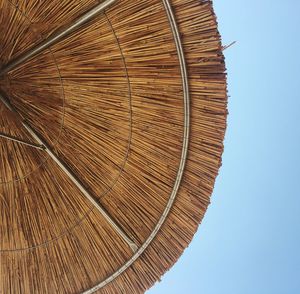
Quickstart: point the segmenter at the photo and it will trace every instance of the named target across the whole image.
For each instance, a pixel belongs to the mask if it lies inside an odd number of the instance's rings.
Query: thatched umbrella
[[[177,260],[191,240],[207,208],[221,160],[227,112],[226,78],[223,53],[211,1],[199,0],[46,0],[0,0],[0,81],[1,91],[0,100],[0,293],[93,293],[142,293],[156,282]]]

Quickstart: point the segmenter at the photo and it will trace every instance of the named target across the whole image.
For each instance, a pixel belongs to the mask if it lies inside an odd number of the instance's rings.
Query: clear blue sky
[[[176,265],[146,294],[300,294],[300,101],[300,0],[254,0],[250,1],[234,0],[215,0],[214,5],[224,46],[236,40],[237,44],[225,52],[228,72],[229,94],[229,114],[222,169],[218,178],[210,207],[194,240]]]

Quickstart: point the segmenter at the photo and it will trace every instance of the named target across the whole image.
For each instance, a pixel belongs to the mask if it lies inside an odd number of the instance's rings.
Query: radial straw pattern
[[[137,251],[131,249],[126,240],[80,189],[47,152],[0,136],[0,293],[143,293],[157,281],[176,261],[190,242],[205,213],[220,165],[226,124],[227,106],[226,77],[223,53],[211,1],[187,0],[117,0],[78,30],[14,68],[0,78],[1,91],[20,115],[42,139],[51,151],[78,178],[85,189],[124,233],[137,247]],[[0,65],[2,69],[21,54],[48,38],[59,28],[64,28],[97,5],[100,1],[18,1],[0,0],[1,53]],[[23,126],[19,118],[0,102],[0,132],[33,143],[38,143]]]

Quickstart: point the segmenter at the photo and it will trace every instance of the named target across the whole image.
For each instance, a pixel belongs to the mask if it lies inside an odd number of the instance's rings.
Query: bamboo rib
[[[176,261],[190,242],[206,211],[221,161],[227,112],[226,73],[220,39],[211,1],[201,0],[168,0],[174,14],[186,63],[190,104],[190,130],[188,154],[182,180],[172,206],[168,204],[176,183],[181,161],[185,135],[185,112],[183,75],[173,29],[163,0],[119,0],[102,15],[90,22],[80,30],[10,72],[0,83],[1,89],[7,93],[17,110],[47,142],[53,153],[64,161],[87,185],[92,195],[98,195],[97,199],[137,245],[144,250],[143,254],[135,256],[125,242],[98,211],[81,195],[80,191],[43,151],[2,139],[0,151],[0,292],[25,293],[81,293],[87,291],[101,293],[143,293],[157,281]],[[95,1],[59,0],[48,1],[16,0],[0,0],[1,15],[6,15],[5,19],[0,17],[0,26],[4,28],[4,33],[0,35],[0,65],[6,63],[28,48],[33,42],[38,43],[52,34],[56,27],[64,26],[95,5]],[[31,141],[29,137],[6,108],[0,106],[0,132]],[[151,243],[147,243],[167,207],[171,208],[164,223]]]
[[[42,150],[44,150],[43,146],[41,145],[34,144],[17,138],[9,135],[8,134],[0,133],[0,137],[9,140],[22,144],[35,148]]]
[[[0,92],[0,100],[20,121],[22,125],[35,140],[37,142],[42,146],[41,149],[45,151],[58,165],[78,188],[82,193],[99,211],[110,224],[126,242],[129,245],[133,252],[137,252],[137,246],[126,234],[123,230],[111,217],[107,212],[95,199],[84,186],[81,182],[69,167],[65,165],[65,163],[52,151],[48,145],[36,132],[25,119],[22,118],[17,111],[6,97]]]
[[[107,0],[97,5],[90,10],[84,13],[81,17],[77,19],[66,27],[60,28],[54,33],[46,39],[40,43],[29,50],[23,53],[16,58],[8,62],[4,67],[0,69],[0,77],[12,70],[19,65],[23,63],[37,55],[47,49],[54,44],[60,41],[68,36],[78,29],[82,28],[83,25],[97,16],[117,0]]]

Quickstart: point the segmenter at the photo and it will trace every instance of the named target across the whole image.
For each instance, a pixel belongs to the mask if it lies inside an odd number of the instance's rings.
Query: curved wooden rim
[[[174,39],[180,64],[180,68],[181,72],[183,89],[184,109],[184,132],[183,139],[182,152],[179,166],[177,175],[174,186],[166,207],[153,231],[148,238],[132,257],[119,269],[113,274],[108,277],[103,281],[94,287],[82,293],[86,294],[90,294],[102,288],[111,282],[129,268],[144,252],[154,239],[159,232],[167,217],[172,207],[177,195],[180,184],[182,179],[187,158],[189,141],[190,125],[190,98],[188,81],[188,77],[185,58],[184,52],[179,32],[174,13],[173,12],[169,0],[162,0],[167,14]]]

